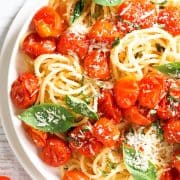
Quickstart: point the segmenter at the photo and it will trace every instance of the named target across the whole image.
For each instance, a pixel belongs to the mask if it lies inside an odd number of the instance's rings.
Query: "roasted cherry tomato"
[[[158,18],[158,23],[163,25],[165,26],[164,29],[173,35],[180,35],[180,12],[179,7],[176,7],[168,6],[166,7],[160,11]]]
[[[171,119],[173,120],[169,120],[165,125],[163,128],[164,132],[164,138],[168,141],[166,142],[173,143],[180,143],[180,120],[176,119]]]
[[[180,79],[177,80],[172,82],[170,86],[170,91],[169,89],[170,93],[169,91],[170,96],[171,96],[175,99],[179,101],[180,101]]]
[[[138,82],[132,77],[128,76],[123,78],[122,78],[118,80],[115,84],[114,89],[114,94],[117,105],[121,108],[128,108],[133,105],[134,105],[137,99],[139,92]]]
[[[109,55],[108,55],[105,53],[98,50],[94,50],[90,52],[89,53],[84,60],[84,67],[89,77],[98,79],[103,80],[108,80],[106,79],[110,78],[110,71],[108,63],[109,63]]]
[[[126,120],[130,122],[131,123],[137,124],[139,125],[146,126],[150,124],[151,124],[151,120],[147,118],[140,113],[138,108],[135,106],[133,106],[129,108],[123,110],[123,114]]]
[[[118,128],[113,122],[113,121],[110,120],[106,118],[101,117],[103,118],[101,118],[94,124],[93,129],[93,134],[97,139],[99,141],[105,145],[106,147],[110,147],[114,145],[118,142],[120,134],[120,132]]]
[[[115,123],[119,123],[120,122],[122,118],[121,111],[122,110],[118,109],[117,104],[116,106],[115,102],[112,91],[113,90],[103,89],[100,96],[98,100],[98,108],[99,112],[103,114],[103,116],[104,116],[113,120],[114,120]]]
[[[77,170],[69,170],[71,171],[66,171],[64,175],[63,180],[90,180],[90,178],[85,174],[81,171]]]
[[[25,130],[27,134],[32,140],[36,145],[36,146],[41,148],[45,146],[46,144],[46,142],[48,135],[46,132],[38,131],[40,130],[35,129],[32,127],[24,123],[23,122],[23,127]]]
[[[180,179],[180,175],[178,171],[174,168],[171,168],[169,169],[163,173],[162,174],[160,178],[160,180],[179,180]]]
[[[0,176],[0,180],[10,180],[10,178],[6,176]]]
[[[174,152],[172,164],[174,168],[175,167],[180,173],[180,149],[179,149]]]
[[[84,125],[76,127],[73,131],[70,132],[69,137],[69,142],[70,148],[74,151],[76,151],[83,155],[85,155],[87,157],[92,157],[100,152],[102,148],[102,144],[98,141],[97,140],[92,134],[92,126],[89,124],[84,124]]]
[[[39,35],[40,36],[44,38],[47,37],[57,37],[62,33],[63,29],[63,21],[60,17],[58,13],[51,7],[46,6],[46,7],[41,8],[34,16],[32,21],[35,28],[35,29]]]
[[[172,96],[166,96],[168,97],[164,97],[161,101],[158,106],[157,113],[160,118],[165,120],[175,118],[180,118],[180,104],[178,100],[174,99],[174,97]]]
[[[89,39],[95,39],[96,41],[105,42],[112,42],[116,38],[120,36],[116,27],[111,21],[107,20],[98,20],[92,27],[89,33],[88,34]]]
[[[138,99],[140,105],[144,107],[146,107],[152,109],[157,105],[165,94],[167,90],[166,81],[164,80],[166,80],[164,76],[157,74],[155,74],[151,73],[147,75],[140,81],[139,85],[140,91]]]
[[[71,151],[70,149],[64,141],[58,138],[52,137],[48,139],[47,140],[46,146],[42,149],[41,153],[40,151],[40,156],[43,161],[49,165],[54,167],[58,167],[58,166],[66,164],[67,162],[71,157]]]
[[[141,28],[148,28],[153,26],[153,24],[155,24],[157,20],[157,15],[155,5],[149,1],[145,0],[126,0],[120,5],[118,10],[120,17],[120,21],[125,25],[121,26],[123,27],[119,26],[121,32],[122,31],[125,26],[129,32],[130,31]]]
[[[81,34],[76,34],[72,32],[66,31],[68,32],[64,32],[60,37],[57,47],[58,52],[64,54],[68,54],[72,52],[76,53],[80,58],[80,59],[84,59],[84,58],[87,54],[89,45],[89,41],[87,40],[85,35]]]
[[[37,98],[39,90],[39,85],[38,80],[34,74],[30,73],[25,73],[21,75],[20,75],[16,81],[12,84],[11,91],[10,93],[12,101],[17,107],[22,109],[27,108],[34,104]]]
[[[36,33],[32,33],[28,35],[24,40],[22,44],[22,49],[24,52],[26,54],[32,58],[33,59],[34,59],[38,56],[42,54],[45,54],[54,53],[56,49],[56,44],[55,40],[51,38],[47,38],[43,39],[37,34]]]

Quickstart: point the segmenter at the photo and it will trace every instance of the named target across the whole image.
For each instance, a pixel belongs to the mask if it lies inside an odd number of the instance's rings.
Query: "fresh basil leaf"
[[[115,6],[119,5],[124,1],[122,0],[93,0],[96,4],[104,6]]]
[[[33,106],[25,111],[20,115],[19,114],[19,119],[20,119],[31,126],[37,129],[44,131],[44,132],[57,133],[65,132],[66,131],[73,126],[74,117],[71,112],[67,111],[65,108],[58,105],[52,104],[40,104],[42,105],[37,105]]]
[[[157,176],[156,168],[155,167],[151,162],[144,159],[140,152],[136,152],[133,148],[128,147],[125,145],[123,145],[123,154],[124,162],[129,172],[131,173],[135,180],[156,180]]]
[[[89,107],[87,103],[84,102],[84,101],[74,97],[67,95],[65,98],[66,104],[75,112],[79,114],[83,115],[92,119],[97,120],[98,118],[98,116],[96,112],[94,112],[94,110]]]
[[[156,126],[156,131],[157,137],[161,140],[163,140],[164,139],[163,134],[163,130],[161,126],[160,125],[160,121],[158,120],[152,124],[155,128]]]
[[[112,46],[113,47],[117,46],[120,42],[120,38],[119,37],[117,38],[113,41]]]
[[[81,14],[84,8],[85,0],[81,0],[77,1],[77,2],[75,6],[71,20],[71,23],[74,23],[77,18],[80,17]]]
[[[180,62],[173,62],[175,63],[170,63],[158,66],[154,66],[157,70],[165,74],[167,74],[175,78],[180,78]]]

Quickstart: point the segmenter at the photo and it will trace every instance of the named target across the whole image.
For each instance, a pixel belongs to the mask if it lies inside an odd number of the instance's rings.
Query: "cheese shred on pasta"
[[[139,81],[146,74],[152,71],[154,71],[152,66],[166,64],[172,62],[180,62],[180,36],[173,36],[166,31],[160,28],[155,25],[154,27],[132,31],[120,39],[120,43],[110,50],[107,48],[105,43],[97,44],[90,44],[89,51],[100,48],[104,52],[110,54],[110,65],[112,77],[107,81],[103,82],[98,80],[89,78],[82,66],[79,58],[75,53],[71,52],[67,55],[57,54],[43,54],[35,59],[34,64],[34,68],[35,74],[39,80],[40,84],[40,92],[36,103],[41,104],[50,102],[51,103],[60,104],[66,107],[66,105],[64,101],[65,95],[71,95],[80,99],[84,99],[86,97],[90,97],[90,106],[96,113],[98,109],[98,98],[101,88],[112,89],[114,82],[121,77],[128,75],[134,75]],[[73,153],[73,156],[66,165],[60,167],[61,178],[67,170],[80,170],[93,180],[128,180],[133,179],[129,172],[127,170],[123,160],[122,154],[120,154],[114,146],[110,148],[105,148],[97,155],[91,159],[77,153]],[[63,8],[62,16],[68,25],[68,30],[78,35],[87,33],[98,18],[113,19],[116,15],[116,7],[109,7],[97,5],[91,0],[86,0],[84,9],[79,18],[72,24],[71,21],[72,16],[77,0],[50,0],[49,5],[58,11],[59,9]],[[146,128],[141,128],[134,130],[134,133],[128,133],[126,136],[127,144],[133,146],[137,151],[143,148],[144,150],[144,157],[151,161],[158,169],[158,173],[162,172],[164,168],[167,168],[168,164],[171,160],[172,153],[175,148],[157,137],[155,128],[152,125],[143,135],[142,132]],[[89,120],[87,117],[81,117],[79,121],[74,123],[74,126],[78,126],[85,123]],[[179,1],[174,2],[179,5]],[[167,2],[172,4],[172,1]]]

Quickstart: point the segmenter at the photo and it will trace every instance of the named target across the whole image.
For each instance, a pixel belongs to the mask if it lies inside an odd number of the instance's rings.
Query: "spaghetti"
[[[179,103],[176,91],[178,86],[177,80],[161,74],[153,67],[167,64],[180,62],[180,33],[177,28],[172,30],[164,23],[164,30],[158,23],[159,13],[167,7],[172,6],[173,2],[179,7],[178,1],[161,2],[157,1],[125,1],[117,7],[103,6],[92,0],[49,0],[49,6],[38,11],[32,22],[35,28],[31,29],[21,44],[24,53],[30,57],[30,65],[34,74],[26,74],[18,79],[12,86],[11,96],[16,105],[23,109],[35,105],[42,105],[46,103],[61,105],[75,117],[67,131],[57,131],[62,133],[55,133],[56,139],[53,139],[50,131],[44,132],[34,131],[29,127],[30,136],[35,143],[43,140],[43,143],[38,143],[41,148],[41,157],[46,163],[55,167],[60,167],[60,175],[63,180],[67,173],[76,170],[82,172],[87,179],[96,180],[132,180],[134,175],[131,171],[133,164],[147,169],[150,160],[153,165],[155,177],[159,177],[168,168],[175,150],[180,138],[174,127],[179,126],[178,113]],[[122,144],[130,146],[137,152],[142,152],[143,159],[133,159],[130,169],[126,161]],[[167,129],[164,133],[164,140],[159,137],[160,130],[151,123],[161,118],[163,127]],[[70,106],[65,100],[67,96],[76,99],[74,104],[79,107]],[[90,118],[87,113],[89,109],[96,113],[97,121]],[[58,113],[51,112],[50,120]],[[172,17],[169,21],[172,25],[176,19]],[[86,115],[80,112],[85,106]],[[24,100],[18,95],[24,92]],[[65,122],[66,116],[60,116]],[[171,92],[174,87],[176,92]],[[172,124],[174,129],[170,129]]]
[[[128,34],[123,38],[121,39],[120,44],[113,49],[111,53],[111,60],[114,77],[118,79],[123,75],[128,75],[132,74],[136,76],[140,80],[144,75],[151,71],[151,66],[164,64],[172,62],[180,61],[179,47],[178,38],[177,40],[171,35],[167,32],[161,29],[157,28],[148,28],[150,29],[137,30],[132,32]]]

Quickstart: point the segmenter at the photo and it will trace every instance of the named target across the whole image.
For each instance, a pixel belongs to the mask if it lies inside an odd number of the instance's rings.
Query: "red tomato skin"
[[[117,143],[119,139],[120,133],[119,129],[118,128],[113,122],[113,121],[110,120],[106,118],[103,117],[101,118],[94,124],[93,129],[93,134],[97,139],[99,141],[102,143],[103,143],[103,145],[107,147],[111,147]]]
[[[99,42],[111,42],[115,40],[115,38],[119,37],[120,35],[115,24],[114,24],[108,20],[101,19],[101,20],[96,21],[96,22],[93,26],[88,34],[88,38],[91,39],[93,39]]]
[[[0,180],[10,180],[10,178],[6,176],[0,176]]]
[[[87,124],[85,124],[77,127],[70,132],[69,136],[70,138],[69,145],[73,152],[74,151],[75,151],[85,156],[90,158],[94,156],[100,152],[102,148],[102,144],[98,141],[97,140],[92,134],[92,129],[91,125]],[[86,131],[87,130],[82,130],[86,127],[89,127],[90,130]]]
[[[54,167],[58,167],[58,166],[66,164],[71,157],[71,151],[70,149],[64,141],[60,139],[55,137],[50,137],[52,138],[48,138],[47,141],[46,145],[42,150],[40,153],[40,156],[43,161],[49,165]]]
[[[39,35],[39,36],[43,38],[52,37],[57,37],[62,33],[63,29],[63,21],[60,17],[58,13],[51,7],[47,6],[43,7],[34,15],[32,22],[34,26],[36,31]]]
[[[148,28],[153,26],[157,21],[157,13],[155,7],[156,6],[149,1],[143,0],[126,0],[128,1],[124,1],[119,7],[118,10],[120,17],[122,21],[121,23],[122,27],[120,25],[119,27],[121,32],[121,29],[123,33],[124,29],[122,28],[125,28],[127,32],[130,32],[136,29],[141,28]],[[148,14],[149,14],[149,16],[145,16]],[[130,23],[127,23],[128,22]]]
[[[166,78],[163,76],[159,74],[155,74],[151,73],[147,75],[140,81],[139,86],[140,90],[138,100],[140,105],[147,108],[152,109],[158,104],[164,95],[166,95],[167,87],[166,82]]]
[[[11,96],[12,101],[16,107],[21,108],[19,109],[24,109],[29,107],[34,104],[37,98],[39,90],[39,85],[38,80],[34,74],[30,73],[23,73],[25,74],[21,74],[18,78],[12,85],[10,94]]]
[[[106,53],[96,50],[94,50],[90,52],[89,53],[84,60],[84,68],[87,73],[89,77],[101,80],[106,80],[110,78],[109,60],[109,56]]]
[[[164,138],[165,138],[167,142],[172,143],[180,143],[180,120],[176,119],[172,119],[170,120],[165,124],[163,128],[164,132]]]
[[[165,26],[164,29],[170,33],[175,36],[176,35],[180,35],[180,14],[179,7],[168,6],[166,7],[160,11],[158,18],[158,23],[161,24]]]
[[[62,54],[67,55],[71,52],[72,52],[76,53],[79,57],[80,59],[84,59],[88,52],[89,45],[89,41],[87,40],[85,35],[79,34],[80,35],[72,33],[74,32],[65,31],[60,37],[57,46],[57,51]]]
[[[23,122],[23,127],[28,136],[29,136],[36,145],[37,147],[41,148],[45,147],[47,138],[48,138],[48,134],[45,132],[40,131],[24,123]]]
[[[115,83],[114,90],[114,94],[117,105],[121,108],[128,108],[134,105],[135,105],[136,101],[139,94],[139,89],[137,81],[132,77],[128,76],[125,77],[120,79]]]
[[[22,44],[22,51],[27,55],[33,59],[34,59],[40,55],[45,54],[47,54],[54,53],[56,49],[56,43],[54,39],[52,38],[46,38],[42,39],[39,35],[35,33],[30,33],[32,34],[27,35]]]
[[[157,112],[158,116],[159,117],[164,120],[166,120],[174,118],[180,118],[180,103],[178,102],[171,102],[171,100],[168,100],[168,97],[164,97],[160,102],[158,106]]]
[[[87,176],[81,171],[77,170],[68,170],[70,171],[66,171],[64,175],[63,180],[89,180],[91,179]]]
[[[151,124],[151,121],[147,118],[141,114],[136,106],[133,106],[131,107],[123,110],[124,119],[125,118],[128,122],[143,126],[147,126]]]
[[[98,108],[99,112],[103,114],[103,116],[108,117],[106,118],[112,119],[115,123],[119,124],[122,119],[122,115],[121,111],[117,106],[115,103],[115,100],[113,96],[112,90],[104,89],[101,91],[101,95],[99,99],[98,100]]]
[[[180,149],[179,149],[175,151],[173,157],[172,166],[176,168],[180,174],[180,161],[177,157],[177,156],[180,157]]]
[[[175,168],[171,168],[169,169],[163,173],[162,174],[160,177],[160,180],[180,180],[180,174]]]

